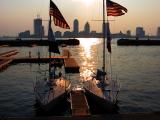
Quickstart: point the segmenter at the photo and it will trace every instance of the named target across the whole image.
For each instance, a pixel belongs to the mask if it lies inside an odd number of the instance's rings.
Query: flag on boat
[[[60,53],[57,42],[56,41],[54,36],[53,31],[51,27],[51,19],[49,22],[48,34],[49,48],[49,52],[52,52],[60,54]]]
[[[110,0],[106,0],[107,12],[107,16],[120,16],[125,14],[126,12],[127,14],[127,9],[119,4]]]
[[[107,46],[108,52],[112,53],[111,52],[111,35],[110,31],[109,22],[107,22],[106,25],[107,37]]]
[[[53,2],[54,1],[50,0],[50,8],[49,15],[52,16],[53,16],[54,24],[57,26],[62,27],[60,28],[70,29],[70,28],[67,22],[66,21],[57,7]]]

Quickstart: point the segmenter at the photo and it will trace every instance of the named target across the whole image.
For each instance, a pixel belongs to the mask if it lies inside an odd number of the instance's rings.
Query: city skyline
[[[0,3],[0,11],[1,17],[0,28],[0,36],[7,35],[18,35],[19,31],[31,30],[31,33],[33,33],[32,20],[39,14],[42,18],[44,20],[48,20],[49,0],[48,1],[44,0],[27,0],[29,1],[14,0],[14,2],[12,2],[8,0],[1,0]],[[128,30],[135,31],[137,26],[143,27],[147,33],[145,34],[156,35],[157,31],[157,27],[159,27],[160,25],[160,16],[155,16],[155,15],[159,9],[159,7],[160,1],[140,0],[142,1],[126,0],[112,0],[124,6],[128,9],[128,13],[124,16],[118,17],[109,17],[109,20],[115,20],[110,22],[111,24],[111,32],[113,33],[117,33],[121,30],[124,34]],[[87,0],[87,2],[84,0],[67,0],[65,1],[53,0],[60,10],[71,27],[71,32],[73,29],[73,21],[76,17],[79,21],[79,26],[80,32],[83,28],[84,24],[88,21],[93,31],[101,32],[101,22],[96,22],[91,20],[101,20],[102,18],[102,1],[96,0]],[[63,32],[66,30],[58,28],[53,25],[54,31],[59,31]],[[43,22],[44,28],[45,26],[45,32],[48,25],[48,23],[47,22]],[[135,32],[131,33],[135,35]]]
[[[98,38],[103,37],[102,28],[103,28],[103,24],[102,22],[101,28],[101,32],[98,32],[91,29],[90,26],[89,22],[86,22],[84,26],[83,25],[83,29],[81,32],[79,29],[79,23],[78,19],[74,19],[73,24],[73,30],[67,31],[69,30],[64,31],[64,33],[63,33],[60,31],[54,31],[55,37],[61,38],[62,37],[71,38],[69,37],[74,37],[74,38],[78,37],[82,38],[85,37],[89,37]],[[22,38],[38,38],[47,37],[47,35],[43,34],[48,32],[49,31],[44,31],[44,27],[42,23],[42,18],[39,17],[41,16],[36,16],[38,17],[33,20],[33,25],[34,31],[32,35],[30,31],[31,30],[26,30],[22,32],[19,32],[19,33],[17,37]],[[150,34],[146,34],[146,32],[143,27],[137,26],[136,28],[135,35],[132,34],[133,31],[129,30],[126,31],[126,33],[124,33],[121,31],[120,31],[117,33],[111,33],[112,35],[112,37],[149,37],[147,36],[153,37],[153,36],[148,35]],[[159,26],[157,29],[157,33],[155,37],[159,37],[160,35],[160,29]],[[106,29],[107,24],[106,22],[105,27]],[[106,30],[106,34],[107,36],[107,32]]]

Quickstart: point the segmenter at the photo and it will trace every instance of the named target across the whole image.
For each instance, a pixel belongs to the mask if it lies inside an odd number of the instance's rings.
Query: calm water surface
[[[118,100],[119,100],[120,113],[137,112],[151,112],[160,111],[160,50],[160,46],[117,46],[116,40],[112,40],[112,55],[106,54],[106,67],[108,72],[112,72],[117,75],[121,85],[121,89]],[[42,79],[47,75],[48,65],[46,64],[40,64],[42,65],[34,64],[18,64],[9,66],[6,70],[0,73],[0,116],[35,116],[35,108],[34,106],[35,102],[35,98],[33,90],[33,85],[37,77]],[[73,85],[79,83],[85,77],[89,75],[91,71],[95,72],[97,68],[101,68],[102,62],[102,48],[101,39],[90,39],[80,39],[81,44],[78,46],[71,46],[65,47],[69,49],[72,55],[76,60],[80,66],[80,74],[67,74],[66,76],[71,80]],[[27,47],[1,48],[0,53],[4,52],[9,50],[18,49],[20,52],[17,57],[27,57],[30,50],[32,52],[32,56],[37,57],[37,52],[40,51],[41,53],[41,57],[47,57],[48,55],[47,50],[49,49],[46,47],[40,47],[37,46],[33,47]],[[110,61],[109,59],[111,56],[111,66],[109,65]],[[61,50],[65,48],[60,48]]]

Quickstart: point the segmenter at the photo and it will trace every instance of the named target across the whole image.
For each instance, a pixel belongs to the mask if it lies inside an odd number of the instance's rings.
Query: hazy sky
[[[31,33],[33,33],[33,19],[36,18],[37,14],[41,16],[43,20],[48,20],[49,0],[0,0],[0,36],[5,35],[18,35],[19,32],[27,30],[31,30]],[[122,32],[126,32],[127,30],[131,30],[133,35],[134,33],[135,35],[135,30],[137,26],[140,26],[145,28],[146,34],[155,35],[157,30],[157,27],[160,26],[160,16],[159,14],[160,0],[112,0],[124,6],[128,9],[128,13],[122,16],[118,17],[109,17],[110,20],[115,20],[110,22],[111,24],[111,32],[113,33],[118,32],[121,30]],[[102,20],[102,0],[53,0],[58,7],[65,18],[66,20],[69,24],[71,28],[71,32],[73,29],[73,20],[77,18],[79,21],[80,26],[80,30],[83,30],[84,24],[88,21],[90,25],[92,30],[97,30],[95,31],[100,32],[102,28],[101,22],[91,21],[94,20]],[[64,31],[64,29],[60,29],[56,27],[53,25],[54,32],[56,30]],[[48,22],[44,21],[43,24],[45,27],[46,30],[47,28]]]

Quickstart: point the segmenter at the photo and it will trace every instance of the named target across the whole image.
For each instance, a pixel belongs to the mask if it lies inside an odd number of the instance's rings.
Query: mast
[[[49,54],[49,78],[51,78],[51,64],[50,66],[51,60],[51,56],[50,45],[49,46],[49,50],[48,48]],[[51,26],[51,21],[52,23],[51,19],[51,15],[49,15],[50,19],[49,20],[49,26],[48,29],[49,27],[48,31],[49,30]],[[50,42],[48,43],[50,44]]]
[[[105,35],[106,31],[105,26],[105,0],[103,0],[103,60],[102,69],[104,73],[105,71]],[[103,76],[103,84],[105,80],[105,76]]]

